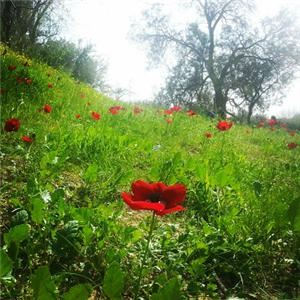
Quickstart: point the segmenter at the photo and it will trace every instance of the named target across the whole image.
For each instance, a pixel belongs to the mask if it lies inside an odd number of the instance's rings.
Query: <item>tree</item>
[[[43,42],[48,39],[58,35],[60,29],[60,25],[63,19],[59,12],[63,11],[62,8],[62,2],[51,0],[35,0],[29,1],[25,0],[23,1],[10,0],[6,1],[1,1],[1,23],[2,27],[1,36],[1,40],[8,46],[18,51],[22,52],[33,45],[39,42]]]
[[[212,91],[214,95],[213,105],[215,109],[223,117],[228,113],[227,106],[229,101],[238,107],[243,104],[247,106],[251,115],[255,106],[263,107],[268,94],[290,84],[297,70],[291,67],[299,63],[299,39],[295,37],[299,34],[299,30],[296,26],[296,16],[282,12],[276,17],[264,20],[259,28],[254,28],[247,17],[254,9],[253,0],[196,0],[191,2],[191,6],[197,13],[198,18],[184,29],[178,28],[172,24],[169,17],[162,13],[162,7],[157,5],[143,14],[144,24],[138,23],[138,27],[133,27],[132,36],[134,40],[144,45],[150,60],[154,65],[164,61],[165,57],[171,56],[177,60],[177,64],[172,70],[172,74],[167,80],[167,95],[180,99],[199,100],[203,91]],[[258,74],[260,79],[255,78]],[[173,76],[175,71],[177,77]]]
[[[49,39],[45,43],[34,46],[34,52],[28,54],[29,55],[53,67],[71,73],[69,74],[78,80],[101,89],[104,89],[105,83],[105,78],[108,65],[106,59],[95,54],[94,47],[92,44],[83,45],[81,40],[77,45],[71,42],[61,39],[57,40]]]

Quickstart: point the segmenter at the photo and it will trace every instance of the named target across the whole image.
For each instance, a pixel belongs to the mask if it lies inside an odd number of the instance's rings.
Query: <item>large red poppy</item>
[[[17,132],[20,125],[21,125],[19,121],[17,119],[13,118],[14,119],[8,119],[5,123],[4,131],[5,130],[7,132],[13,132],[13,131]]]
[[[93,112],[91,113],[92,117],[96,120],[99,120],[100,118],[100,114],[95,112]]]
[[[181,211],[185,210],[185,208],[179,205],[177,205],[184,201],[186,194],[186,187],[181,184],[176,184],[168,187],[161,182],[149,184],[141,180],[132,183],[132,194],[128,193],[122,193],[122,197],[124,201],[131,209],[136,210],[151,210],[155,211],[155,214],[161,216],[172,212]]]
[[[220,120],[216,127],[220,130],[218,131],[226,131],[230,129],[232,127],[233,123],[229,123],[225,121],[222,121]]]

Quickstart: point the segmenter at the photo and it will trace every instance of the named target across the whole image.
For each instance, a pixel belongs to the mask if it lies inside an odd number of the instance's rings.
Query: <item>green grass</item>
[[[267,125],[263,128],[242,126],[235,123],[229,131],[219,132],[216,126],[218,122],[199,114],[190,117],[187,112],[175,112],[170,116],[149,106],[137,105],[142,111],[136,115],[133,104],[115,100],[62,73],[12,52],[8,48],[8,53],[1,58],[1,278],[3,299],[119,299],[133,299],[143,251],[146,244],[145,237],[150,227],[151,211],[130,211],[122,201],[121,192],[130,192],[132,182],[140,179],[149,182],[162,182],[168,185],[183,183],[187,189],[186,199],[182,204],[187,210],[157,218],[149,255],[143,273],[139,296],[145,299],[220,299],[234,295],[247,299],[292,299],[299,296],[300,246],[300,146],[290,150],[287,144],[293,142],[300,144],[299,131],[293,137],[280,125],[272,132]],[[21,124],[17,132],[6,132],[4,128],[6,120],[16,118]],[[108,109],[115,106],[125,107],[116,116]],[[101,114],[99,121],[92,118],[91,111]],[[44,105],[50,105],[51,113],[44,113]],[[22,141],[23,136],[35,139],[31,142]],[[213,138],[207,138],[204,133],[211,133]],[[24,78],[31,79],[32,83],[25,83]],[[12,65],[17,67],[13,70],[8,69]],[[29,67],[23,65],[27,60]]]

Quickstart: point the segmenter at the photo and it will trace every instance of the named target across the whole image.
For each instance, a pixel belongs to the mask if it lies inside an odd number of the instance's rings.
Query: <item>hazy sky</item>
[[[76,44],[79,38],[80,38],[95,45],[98,53],[108,58],[109,68],[107,76],[108,83],[113,86],[125,88],[131,91],[132,95],[124,98],[123,100],[136,100],[153,99],[153,92],[158,90],[163,84],[166,73],[161,70],[156,70],[146,71],[147,66],[145,54],[139,49],[137,44],[132,43],[127,37],[130,26],[135,17],[155,1],[131,0],[65,0],[65,4],[73,21],[70,22],[69,29],[62,34]],[[295,111],[300,112],[300,80],[297,80],[287,96],[282,107],[271,107],[268,113],[278,115]],[[300,11],[300,0],[259,0],[258,6],[261,17],[274,14],[282,6],[289,5]],[[179,13],[176,4],[179,1],[165,0],[161,2],[168,4],[168,12],[173,13]]]

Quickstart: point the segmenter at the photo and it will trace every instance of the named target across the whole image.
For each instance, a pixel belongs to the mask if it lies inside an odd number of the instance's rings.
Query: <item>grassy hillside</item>
[[[219,121],[197,113],[167,108],[155,109],[151,107],[126,103],[112,99],[62,73],[12,52],[8,49],[1,57],[1,292],[3,299],[167,299],[224,299],[234,295],[246,299],[295,299],[299,296],[300,250],[300,133],[290,131],[284,124],[269,125],[269,120],[261,120],[265,125],[248,127],[235,124],[227,130],[221,131],[216,127]],[[151,183],[163,182],[166,186],[180,184],[186,187],[186,198],[181,204],[186,210],[158,216],[147,210],[133,211],[123,201],[121,193],[132,193],[132,183],[139,180]]]

